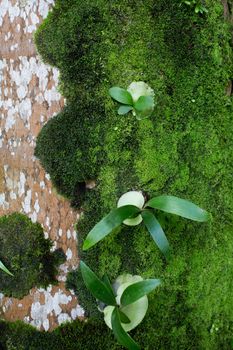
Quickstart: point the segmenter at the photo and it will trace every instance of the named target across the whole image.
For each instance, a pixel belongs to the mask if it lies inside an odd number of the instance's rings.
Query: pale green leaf
[[[210,214],[193,203],[189,201],[173,196],[161,195],[163,196],[156,197],[150,200],[146,203],[145,207],[150,207],[152,208],[161,210],[165,212],[181,216],[182,217],[196,221],[203,222],[208,221],[210,218]]]
[[[122,106],[120,106],[118,110],[118,114],[120,115],[124,115],[126,114],[134,108],[132,106],[124,105]]]
[[[127,105],[131,105],[133,104],[133,100],[131,94],[126,90],[119,87],[113,87],[109,89],[109,93],[112,98],[118,102]]]

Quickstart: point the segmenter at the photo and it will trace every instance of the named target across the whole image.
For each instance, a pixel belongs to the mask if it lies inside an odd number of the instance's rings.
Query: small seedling
[[[97,300],[100,306],[98,309],[104,313],[104,320],[108,327],[112,329],[115,336],[120,345],[122,345],[130,350],[140,350],[140,346],[126,333],[138,326],[142,321],[146,314],[148,307],[148,300],[147,295],[160,285],[161,281],[158,279],[149,279],[143,280],[142,276],[133,276],[129,274],[125,274],[118,277],[112,286],[106,274],[102,280],[81,260],[80,265],[81,273],[85,284],[87,288]]]
[[[118,115],[124,115],[131,111],[132,111],[133,115],[139,120],[144,119],[150,117],[154,109],[155,104],[154,101],[154,92],[146,83],[142,82],[132,82],[127,90],[119,87],[114,87],[110,88],[109,93],[112,98],[120,104],[118,111]]]
[[[165,195],[159,196],[151,199],[145,204],[145,199],[142,193],[137,191],[130,191],[121,196],[115,209],[114,209],[98,223],[94,227],[89,233],[84,241],[83,250],[88,250],[122,224],[122,223],[129,226],[135,226],[143,222],[151,235],[154,241],[162,253],[168,258],[170,254],[170,247],[165,234],[160,224],[154,215],[154,209],[160,210],[168,213],[173,214],[192,220],[200,222],[204,222],[210,220],[210,214],[191,202],[177,197]]]

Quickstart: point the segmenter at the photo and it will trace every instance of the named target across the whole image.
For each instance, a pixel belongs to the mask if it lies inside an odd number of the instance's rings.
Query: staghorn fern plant
[[[146,314],[148,307],[148,300],[147,295],[160,285],[161,281],[158,279],[149,279],[143,280],[142,276],[133,276],[129,274],[125,274],[118,277],[112,286],[106,274],[103,279],[99,279],[91,269],[81,260],[80,265],[81,273],[85,284],[87,288],[97,300],[99,305],[99,310],[104,313],[104,320],[108,327],[112,329],[115,336],[119,344],[130,350],[139,350],[140,346],[131,338],[127,332],[138,326],[142,321]]]
[[[98,223],[94,227],[89,233],[86,238],[83,245],[83,250],[88,250],[122,224],[122,223],[129,226],[136,226],[143,222],[160,250],[168,259],[170,252],[170,247],[165,234],[160,224],[154,215],[153,210],[161,210],[167,213],[174,214],[189,219],[200,222],[204,222],[210,220],[210,214],[196,205],[189,201],[173,196],[164,195],[152,198],[147,202],[145,204],[145,199],[142,193],[137,191],[131,191],[122,195],[118,201],[117,208],[114,209]]]
[[[139,120],[147,118],[151,115],[153,111],[155,106],[154,99],[154,90],[149,87],[150,86],[145,83],[141,81],[139,82],[132,82],[126,90],[122,88],[118,87],[113,87],[109,89],[109,93],[112,98],[120,104],[118,111],[118,115],[124,115],[131,111],[132,111],[133,115]]]

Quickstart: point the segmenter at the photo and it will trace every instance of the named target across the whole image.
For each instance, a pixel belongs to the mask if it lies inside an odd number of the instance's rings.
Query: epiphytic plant
[[[148,300],[147,295],[160,285],[161,281],[158,279],[149,279],[143,280],[142,276],[133,276],[129,274],[125,274],[118,277],[112,285],[106,275],[105,275],[101,281],[96,275],[85,263],[81,261],[80,264],[81,273],[85,284],[88,289],[97,300],[99,306],[99,310],[104,313],[104,320],[108,327],[112,329],[115,336],[120,345],[122,345],[131,350],[139,350],[140,346],[129,336],[128,332],[138,326],[145,316],[148,308]]]
[[[155,105],[154,100],[154,91],[146,83],[139,81],[141,82],[134,82],[130,84],[127,90],[119,87],[114,87],[110,88],[109,93],[112,98],[116,101],[121,104],[118,110],[118,115],[124,115],[131,111],[136,117],[139,120],[147,118],[152,114]]]
[[[84,241],[83,250],[87,250],[93,246],[105,237],[123,223],[129,226],[135,226],[143,222],[157,245],[163,254],[168,258],[170,251],[170,247],[165,234],[160,224],[154,215],[153,210],[161,210],[167,213],[173,214],[196,221],[203,222],[210,220],[210,214],[191,202],[177,197],[165,195],[159,196],[151,199],[145,203],[145,199],[142,193],[137,191],[130,191],[121,196],[117,204],[117,208],[114,209],[98,223],[94,227],[89,233]]]

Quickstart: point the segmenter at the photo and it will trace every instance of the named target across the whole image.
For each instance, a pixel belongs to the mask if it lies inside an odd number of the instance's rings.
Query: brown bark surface
[[[54,248],[62,247],[67,257],[67,262],[61,266],[58,278],[59,282],[58,286],[41,289],[35,288],[31,290],[29,295],[20,300],[12,298],[7,298],[0,294],[0,317],[12,321],[19,319],[36,326],[40,329],[51,330],[64,321],[74,319],[84,314],[78,303],[73,291],[67,291],[64,284],[68,271],[77,267],[78,260],[77,253],[77,240],[74,225],[77,219],[77,213],[71,209],[68,202],[56,194],[51,185],[50,179],[34,156],[34,149],[37,135],[45,123],[62,108],[64,101],[57,91],[58,71],[43,64],[37,55],[33,42],[33,34],[41,21],[46,17],[53,0],[0,0],[0,80],[1,84],[0,99],[0,215],[4,215],[15,211],[24,213],[34,221],[38,221],[44,227],[45,237],[50,237],[54,242]]]

